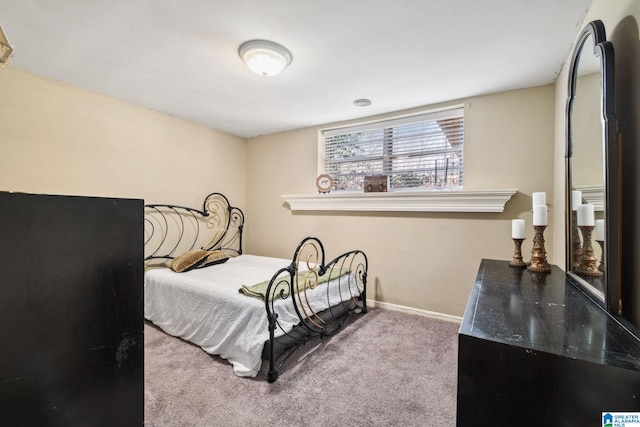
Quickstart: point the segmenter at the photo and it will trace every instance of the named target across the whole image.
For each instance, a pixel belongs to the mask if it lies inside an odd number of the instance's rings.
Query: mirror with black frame
[[[566,243],[566,269],[568,278],[591,296],[611,313],[620,314],[619,268],[618,245],[619,238],[618,203],[618,148],[616,139],[617,127],[614,109],[614,71],[613,46],[606,39],[604,26],[600,20],[588,23],[577,40],[572,56],[569,71],[566,117]]]

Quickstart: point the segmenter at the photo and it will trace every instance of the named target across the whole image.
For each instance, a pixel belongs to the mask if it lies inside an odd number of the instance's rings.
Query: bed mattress
[[[269,339],[268,323],[264,301],[241,294],[238,290],[244,285],[253,285],[270,279],[279,269],[290,265],[291,260],[250,255],[246,254],[231,258],[225,263],[181,273],[177,273],[167,268],[150,269],[145,274],[145,317],[167,333],[194,343],[210,354],[217,355],[231,362],[235,374],[239,376],[256,376],[261,366],[264,343]],[[309,293],[312,306],[319,311],[359,293],[352,276],[348,280],[342,279],[322,284]],[[274,305],[278,316],[278,321],[283,330],[277,328],[275,332],[276,337],[289,331],[300,322],[290,298],[276,300]]]

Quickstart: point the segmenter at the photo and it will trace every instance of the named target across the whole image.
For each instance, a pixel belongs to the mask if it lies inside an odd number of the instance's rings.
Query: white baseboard
[[[420,309],[405,306],[383,302],[372,300],[367,299],[367,305],[371,307],[377,307],[390,310],[429,317],[453,322],[457,323],[461,323],[462,317]]]

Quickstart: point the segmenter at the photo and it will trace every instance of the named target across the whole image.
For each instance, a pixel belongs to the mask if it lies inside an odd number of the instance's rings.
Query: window
[[[463,183],[463,158],[464,112],[463,108],[452,109],[327,130],[322,132],[324,143],[324,172],[332,176],[334,183],[334,190],[362,190],[365,175],[387,175],[389,179],[389,190],[461,188]]]

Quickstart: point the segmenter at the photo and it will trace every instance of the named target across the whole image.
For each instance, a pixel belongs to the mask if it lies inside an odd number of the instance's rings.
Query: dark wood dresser
[[[609,314],[565,279],[565,273],[555,265],[548,275],[510,267],[508,261],[484,260],[481,264],[464,315],[459,334],[457,426],[602,426],[602,411],[640,411],[640,343],[637,330]]]
[[[144,417],[143,324],[143,200],[40,195],[0,192],[0,410],[0,426],[142,426]]]

